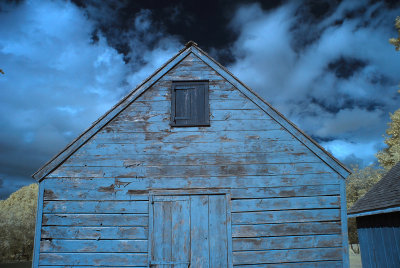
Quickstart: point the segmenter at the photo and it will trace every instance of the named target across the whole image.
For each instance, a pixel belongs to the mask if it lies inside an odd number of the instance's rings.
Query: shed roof
[[[388,212],[396,211],[400,211],[400,162],[390,169],[382,179],[372,187],[372,189],[366,193],[363,197],[358,200],[348,212],[349,217],[354,217],[361,216],[378,214]]]
[[[180,51],[133,90],[125,97],[101,117],[97,120],[86,130],[50,160],[35,173],[31,176],[37,180],[40,181],[59,166],[73,154],[77,150],[82,146],[102,128],[106,125],[116,116],[139,97],[139,96],[188,55],[192,53],[198,57],[233,85],[266,113],[281,125],[285,129],[293,135],[302,143],[324,162],[345,179],[350,172],[347,168],[310,137],[303,132],[268,103],[259,96],[242,82],[233,75],[224,67],[199,48],[195,42],[190,41]]]

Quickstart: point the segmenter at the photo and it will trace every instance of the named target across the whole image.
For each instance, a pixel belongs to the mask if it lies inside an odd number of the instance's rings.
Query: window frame
[[[171,90],[171,104],[170,125],[173,127],[193,127],[197,126],[199,127],[210,126],[210,114],[209,91],[209,80],[179,80],[177,81],[172,81]],[[193,87],[197,90],[203,90],[203,97],[199,97],[197,99],[192,91],[189,93],[190,104],[189,102],[190,115],[188,119],[182,118],[177,119],[186,121],[177,121],[176,110],[176,90],[182,89],[186,87],[188,88]],[[204,117],[199,116],[195,117],[193,112],[196,108],[198,103],[197,102],[203,101],[199,98],[203,98],[204,103],[204,109],[202,109],[201,113]],[[194,105],[192,104],[197,103]]]

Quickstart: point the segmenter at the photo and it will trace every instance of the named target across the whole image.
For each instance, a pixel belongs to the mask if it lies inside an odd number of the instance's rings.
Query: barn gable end
[[[207,222],[220,221],[215,215],[226,215],[223,221],[226,226],[224,233],[225,248],[219,244],[219,258],[207,254],[198,259],[207,259],[210,267],[277,264],[286,267],[290,265],[347,267],[347,242],[344,186],[345,168],[293,125],[194,45],[190,44],[68,147],[34,175],[41,183],[42,212],[38,212],[38,221],[34,265],[97,265],[146,267],[151,263],[157,265],[157,235],[158,214],[178,205],[187,214],[163,214],[165,222],[174,222],[175,217],[192,220],[207,217]],[[172,80],[209,80],[210,127],[170,127],[171,91]],[[201,214],[204,204],[218,212]],[[202,263],[197,259],[183,260],[186,256],[180,256],[182,262]],[[201,219],[198,225],[213,231],[212,225],[204,227]],[[170,246],[170,255],[179,246]],[[202,245],[191,243],[190,248]],[[183,224],[179,233],[185,233]],[[223,265],[218,260],[225,260]]]

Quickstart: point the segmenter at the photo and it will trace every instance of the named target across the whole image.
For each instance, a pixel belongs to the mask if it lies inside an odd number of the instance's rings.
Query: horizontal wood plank
[[[45,201],[43,211],[45,213],[122,213],[120,214],[129,213],[148,213],[148,201],[90,201],[87,200],[83,201]]]
[[[284,163],[309,162],[319,162],[314,155],[308,154],[305,152],[284,152],[248,153],[220,153],[210,153],[170,154],[168,158],[160,152],[149,154],[126,154],[122,155],[114,154],[106,154],[84,155],[86,154],[75,155],[66,161],[62,167],[71,166],[154,166],[155,164],[159,166],[170,165],[224,165],[247,164],[261,164]]]
[[[232,213],[232,224],[252,224],[275,223],[306,222],[329,221],[335,221],[340,220],[340,209],[320,209],[298,210],[278,210],[280,207],[270,208],[271,209],[275,209],[275,211],[268,211],[246,212],[242,212]]]
[[[306,248],[336,247],[340,247],[342,242],[342,236],[334,234],[335,235],[318,235],[296,236],[267,237],[245,238],[236,238],[232,240],[233,251],[260,250],[283,249]]]
[[[255,140],[244,142],[229,142],[221,143],[217,141],[206,143],[192,143],[188,142],[170,143],[163,143],[158,141],[145,143],[137,143],[123,144],[115,143],[111,144],[105,143],[97,143],[95,140],[88,143],[78,151],[75,153],[78,155],[103,155],[99,152],[104,152],[105,155],[129,155],[127,156],[138,154],[157,154],[155,153],[176,155],[179,154],[190,154],[194,153],[211,154],[253,153],[265,153],[282,152],[304,154],[309,153],[308,149],[295,140],[285,142],[281,142],[272,140],[267,142],[260,142]]]
[[[247,251],[233,252],[233,264],[246,264],[269,263],[281,263],[282,261],[287,262],[317,261],[334,260],[341,260],[342,256],[342,248],[313,248],[311,249],[303,249],[281,250],[255,251]]]
[[[188,131],[192,132],[193,131],[224,131],[228,130],[235,131],[247,130],[256,131],[256,130],[261,131],[276,129],[281,129],[281,126],[271,119],[252,119],[247,120],[215,120],[211,121],[209,127],[196,127],[174,128],[175,131],[183,132]],[[168,120],[164,120],[156,122],[128,121],[111,121],[104,129],[109,132],[124,131],[130,130],[136,132],[161,132],[165,131],[169,132],[171,131],[171,127]]]
[[[153,110],[146,108],[142,106],[137,106],[139,107],[132,108],[131,111],[125,111],[113,122],[146,122],[150,123],[155,122],[161,122],[170,121],[171,115],[170,109],[166,110]],[[245,120],[252,119],[254,120],[262,118],[270,119],[264,112],[258,109],[248,109],[250,108],[241,110],[237,109],[233,110],[221,109],[215,109],[210,111],[210,121],[233,120]]]
[[[338,196],[340,193],[340,188],[339,184],[323,184],[319,185],[304,185],[284,187],[263,187],[251,188],[231,189],[231,199],[242,199],[265,198],[270,198],[293,197],[321,196]]]
[[[162,94],[166,94],[166,92],[170,92],[171,91],[171,87],[174,79],[173,77],[167,74],[167,75],[163,77],[149,88],[149,89],[142,94],[143,95],[147,94],[149,97],[145,99],[151,99],[152,94],[153,92],[153,96],[157,94],[157,93]],[[208,81],[209,83],[209,90],[211,91],[215,90],[224,92],[237,91],[242,95],[243,93],[239,92],[233,85],[225,80],[225,79],[218,75],[216,75],[213,79]],[[182,61],[181,64],[183,63]]]
[[[98,188],[93,190],[89,189],[73,189],[67,192],[62,189],[48,189],[45,193],[45,200],[117,200],[148,200],[148,190],[134,190],[116,187],[113,185],[108,187]],[[258,189],[264,189],[268,187],[248,188],[236,188],[228,189],[223,186],[219,187],[214,187],[215,190],[229,191],[232,193],[232,197],[245,198],[249,198],[254,196],[243,194],[246,192],[250,193],[255,192],[259,194],[253,197],[273,197],[273,195],[261,194],[266,191]],[[268,192],[274,191],[279,194],[275,196],[289,197],[293,195],[293,191],[292,187],[271,187]],[[295,192],[294,194],[303,196],[304,195],[315,195],[314,191],[310,193],[306,192]],[[288,189],[290,190],[285,190],[279,191],[280,188]],[[168,189],[181,189],[179,188],[174,188],[168,187]],[[305,186],[303,187],[311,187],[315,185]],[[196,188],[195,189],[204,189],[206,188]],[[185,188],[188,189],[193,189],[195,188]],[[295,188],[301,188],[301,186]]]
[[[37,267],[42,268],[69,268],[72,266],[62,265],[40,265]],[[100,266],[103,267],[122,268],[130,267],[141,268],[148,268],[148,266],[134,266],[130,265],[118,266],[113,265],[111,266]],[[92,266],[78,265],[74,265],[74,267],[83,268],[87,268],[100,267],[98,266]]]
[[[340,208],[340,200],[339,196],[317,196],[315,197],[302,197],[280,198],[253,199],[246,199],[232,200],[232,212],[260,211],[274,210],[297,209],[312,209],[325,208],[323,209],[332,208]]]
[[[45,226],[148,226],[148,214],[43,214],[43,218],[42,225]]]
[[[232,86],[228,87],[225,86],[222,80],[218,80],[220,81],[215,81],[216,83],[209,84],[209,100],[229,101],[232,100],[241,100],[248,99],[242,93],[234,89]],[[171,100],[171,85],[167,86],[159,86],[155,85],[143,94],[140,98],[140,100],[160,101]],[[265,113],[261,110],[258,111],[265,116]]]
[[[45,195],[44,199],[48,201],[72,201],[70,200],[81,201],[83,200],[88,201],[92,200],[95,201],[104,200],[121,201],[130,200],[147,201],[149,192],[148,190],[138,190],[119,188],[113,186],[109,187],[103,187],[91,189],[73,189],[66,191],[63,189],[49,189],[45,191]]]
[[[261,237],[280,236],[303,235],[309,235],[332,234],[341,234],[341,229],[340,222],[307,222],[303,223],[293,223],[271,224],[247,225],[232,225],[232,238],[245,237]]]
[[[113,180],[113,182],[110,182],[109,187],[103,185],[103,188],[87,189],[83,189],[72,186],[67,192],[64,188],[68,187],[64,181],[62,184],[62,189],[47,189],[45,193],[45,200],[83,200],[87,201],[92,200],[111,200],[115,201],[124,200],[134,200],[147,201],[149,190],[134,190],[130,188],[119,187],[114,184],[113,185],[114,179],[109,179],[109,181]],[[334,184],[333,184],[331,185],[311,185],[295,186],[277,187],[233,188],[229,189],[224,187],[225,186],[215,188],[213,189],[231,192],[232,199],[241,198],[266,198],[281,197],[304,196],[327,195],[331,194],[336,196],[339,186]],[[59,179],[61,184],[61,180],[75,180],[73,179]],[[77,185],[76,181],[72,183],[72,185]],[[82,187],[86,184],[82,183]],[[190,190],[194,188],[186,188]]]
[[[287,187],[305,185],[321,185],[321,183],[334,184],[338,182],[338,178],[330,173],[322,174],[293,175],[283,176],[271,176],[217,177],[198,177],[184,178],[180,177],[170,178],[167,177],[153,178],[72,178],[68,177],[64,178],[47,178],[44,185],[45,189],[44,200],[59,200],[63,195],[68,196],[74,191],[91,190],[94,192],[107,192],[114,193],[126,191],[128,195],[131,190],[131,195],[146,194],[142,192],[151,189],[167,189],[220,188],[235,188],[264,187]]]
[[[133,240],[147,239],[148,235],[148,228],[143,226],[139,227],[102,227],[100,226],[92,227],[64,226],[42,226],[41,238],[44,239],[99,239],[97,240],[106,239],[135,239]]]
[[[190,70],[184,71],[186,70],[180,70],[176,72],[173,75],[174,80],[210,80],[215,78],[215,74],[211,72],[207,72],[203,70],[197,70],[199,71],[194,70],[188,71]]]
[[[87,177],[138,177],[142,178],[149,177],[175,177],[179,176],[192,177],[203,176],[207,177],[220,176],[243,176],[262,175],[267,176],[286,175],[309,174],[321,174],[331,172],[326,166],[320,163],[312,163],[270,164],[245,164],[223,165],[186,165],[144,166],[136,165],[121,167],[112,166],[106,167],[87,166],[83,167],[70,166],[66,167],[61,167],[51,173],[48,177],[81,177],[83,173]]]
[[[50,240],[42,240],[40,244],[40,252],[74,252],[76,253],[87,252],[108,253],[106,252],[127,253],[147,253],[148,247],[148,240],[66,240],[52,239]]]
[[[130,265],[143,266],[147,265],[147,254],[143,253],[41,253],[39,259],[39,264],[42,265],[88,265],[101,266],[105,265],[112,266],[121,266]]]
[[[295,139],[291,134],[279,129],[270,129],[272,130],[256,131],[248,130],[240,132],[230,131],[203,131],[202,133],[189,131],[181,132],[177,131],[173,132],[126,132],[122,131],[117,133],[113,132],[102,131],[92,139],[96,144],[119,143],[127,144],[132,143],[134,144],[139,143],[150,143],[156,141],[166,143],[170,143],[177,142],[182,143],[186,142],[195,143],[214,143],[217,141],[221,143],[228,142],[244,142],[248,143],[254,141],[262,142],[278,141],[282,142],[287,141],[291,141]]]
[[[300,262],[284,263],[280,263],[274,264],[268,263],[251,265],[234,265],[234,267],[243,268],[256,268],[254,267],[261,268],[328,268],[326,267],[333,268],[343,268],[343,264],[342,261],[313,261],[311,262]]]

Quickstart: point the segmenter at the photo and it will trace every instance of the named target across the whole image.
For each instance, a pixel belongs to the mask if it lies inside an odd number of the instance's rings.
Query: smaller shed
[[[400,161],[368,192],[354,204],[348,213],[348,218],[356,218],[359,239],[361,251],[362,264],[364,268],[373,267],[385,267],[389,268],[393,267],[400,268]]]

